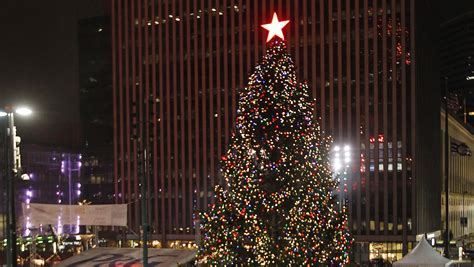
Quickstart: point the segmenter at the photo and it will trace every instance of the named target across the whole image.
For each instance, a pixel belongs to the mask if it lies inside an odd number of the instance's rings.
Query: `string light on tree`
[[[314,100],[309,97],[307,84],[297,82],[294,63],[288,53],[282,30],[288,21],[279,21],[275,13],[271,24],[261,25],[270,32],[267,38],[267,52],[250,77],[247,86],[241,91],[235,127],[227,153],[222,156],[222,174],[227,184],[227,191],[221,186],[215,187],[216,203],[210,206],[208,211],[201,214],[201,225],[202,241],[197,256],[197,263],[215,266],[258,265],[296,266],[319,265],[330,266],[348,262],[348,251],[352,242],[347,225],[347,210],[345,206],[340,207],[333,192],[337,185],[330,170],[329,152],[332,138],[322,135],[319,125],[313,115]],[[274,35],[280,37],[273,40]]]

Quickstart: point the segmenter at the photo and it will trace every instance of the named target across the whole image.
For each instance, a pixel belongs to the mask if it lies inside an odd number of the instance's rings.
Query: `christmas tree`
[[[222,156],[222,172],[227,184],[227,188],[216,186],[216,203],[201,215],[201,229],[202,239],[196,262],[211,265],[325,265],[341,264],[348,262],[348,250],[352,242],[347,226],[347,213],[345,207],[340,207],[334,194],[337,184],[330,171],[329,158],[330,137],[324,137],[313,115],[314,101],[309,97],[307,85],[298,83],[296,79],[295,67],[288,53],[281,29],[287,22],[279,22],[274,14],[274,22],[263,26],[282,39],[269,42],[262,63],[256,67],[254,73],[250,76],[248,85],[240,94],[239,106],[236,121],[236,128],[226,155]],[[272,24],[278,28],[272,28]]]

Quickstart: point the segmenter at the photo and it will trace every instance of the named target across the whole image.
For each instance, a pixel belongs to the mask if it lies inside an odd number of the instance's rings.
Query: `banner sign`
[[[29,204],[23,203],[22,206],[24,218],[27,218],[31,226],[36,226],[50,224],[55,225],[59,224],[64,225],[91,225],[114,226],[127,226],[127,204],[95,205],[67,205],[45,204]]]

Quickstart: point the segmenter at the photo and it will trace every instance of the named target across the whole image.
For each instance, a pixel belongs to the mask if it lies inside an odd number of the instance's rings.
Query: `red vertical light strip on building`
[[[141,197],[144,197],[146,201],[146,211],[149,215],[151,213],[150,194],[150,188],[151,180],[149,164],[150,140],[150,115],[149,117],[150,111],[150,63],[151,63],[149,46],[150,42],[149,39],[150,35],[149,33],[150,25],[151,21],[149,17],[149,5],[146,1],[144,11],[144,18],[146,23],[144,36],[145,34],[145,93],[142,99],[144,101],[145,109],[145,113],[143,118],[145,125],[143,130],[145,131],[144,136],[145,140],[143,140],[144,148],[146,151],[146,156],[142,157],[144,169],[143,174],[145,175],[146,185],[146,195]],[[147,220],[148,220],[147,224],[150,225],[151,216],[147,215]]]
[[[172,64],[172,71],[170,79],[172,79],[173,97],[173,113],[169,115],[170,120],[173,119],[173,124],[172,135],[173,144],[172,153],[171,153],[174,164],[170,166],[172,169],[170,178],[173,179],[174,177],[174,210],[173,212],[175,217],[174,220],[174,227],[177,229],[173,232],[176,234],[180,227],[179,216],[180,211],[179,210],[179,192],[180,186],[179,175],[180,171],[179,166],[179,152],[178,137],[180,134],[178,131],[178,94],[179,86],[177,77],[178,73],[177,71],[178,53],[178,48],[176,42],[176,30],[177,26],[176,17],[177,19],[176,10],[176,1],[171,1],[171,19],[169,20],[172,27],[172,54]]]
[[[326,86],[325,85],[326,81],[325,80],[325,19],[324,4],[326,0],[320,0],[319,11],[320,30],[319,34],[320,46],[320,96],[320,106],[321,114],[320,112],[321,120],[321,128],[324,132],[326,129],[326,121],[325,115],[326,111],[325,104],[326,100],[325,91]]]
[[[250,23],[251,11],[252,10],[251,6],[252,0],[246,0],[245,9],[245,26],[246,24],[245,38],[246,42],[245,47],[246,49],[239,50],[240,54],[241,53],[246,50],[246,64],[245,66],[247,71],[251,69],[252,64],[251,64],[253,61],[251,57],[251,38],[252,40],[251,31],[251,27]],[[246,85],[242,81],[241,86],[243,87]],[[242,79],[245,81],[246,77]]]
[[[265,1],[262,7],[262,10],[265,18],[270,17],[270,16],[273,12],[277,12],[278,15],[279,13],[279,12],[275,10],[274,5],[274,0],[270,0],[268,8],[267,9],[266,4],[267,2]],[[266,40],[267,39],[263,39],[265,34],[266,33],[262,32],[262,40]]]
[[[312,44],[308,44],[308,27],[309,29],[308,20],[308,5],[307,1],[303,1],[303,8],[302,6],[303,14],[303,28],[302,26],[303,32],[303,78],[306,83],[309,79],[308,74],[308,60],[309,62],[308,53],[308,46],[315,46],[314,41]],[[314,93],[313,95],[312,93],[311,97],[315,97]]]
[[[213,5],[213,0],[208,0],[208,12],[208,44],[209,64],[208,62],[209,74],[208,78],[209,80],[209,90],[208,94],[209,98],[209,111],[207,115],[209,122],[209,145],[208,143],[209,151],[206,155],[206,157],[209,157],[209,165],[208,176],[210,176],[210,183],[206,189],[207,191],[206,198],[210,197],[209,196],[209,192],[215,184],[214,180],[215,176],[214,161],[214,134],[215,130],[214,123],[215,119],[213,115],[214,113],[214,70],[214,62],[213,33],[214,32],[213,25],[213,18],[216,12],[212,11]],[[214,198],[211,198],[211,203],[214,204]],[[206,137],[207,140],[207,134]]]
[[[236,42],[235,37],[235,33],[237,30],[240,38],[240,31],[235,29],[235,9],[230,9],[232,10],[229,15],[231,16],[230,20],[231,32],[232,32],[230,40],[231,50],[231,64],[230,68],[231,72],[231,87],[229,88],[231,91],[231,106],[232,108],[231,113],[232,131],[231,129],[232,133],[235,125],[234,121],[236,117],[236,101],[237,79],[236,75],[237,75],[236,61],[235,46]],[[230,5],[232,8],[235,4],[235,0],[230,0]]]
[[[356,129],[353,130],[351,127],[352,115],[352,100],[351,95],[352,89],[351,66],[351,46],[352,40],[351,21],[351,17],[350,0],[345,0],[345,12],[346,32],[345,30],[346,38],[346,55],[345,59],[346,69],[346,114],[347,124],[346,135],[345,137],[347,141],[352,147],[352,157],[351,168],[349,168],[348,175],[347,187],[348,189],[347,193],[349,201],[348,203],[349,213],[352,217],[351,219],[355,218],[352,204],[354,200],[353,190],[355,183],[353,167],[356,161],[355,159],[357,158],[355,154],[358,150],[354,142],[354,138],[353,133],[358,134]],[[352,221],[348,224],[352,227]]]
[[[397,27],[396,18],[396,0],[392,0],[391,5],[391,43],[391,58],[392,90],[392,141],[392,163],[391,161],[393,172],[392,170],[393,180],[392,186],[393,198],[393,234],[397,235],[397,151],[398,147],[397,136],[397,82],[396,49],[396,31]]]
[[[133,143],[133,149],[129,155],[129,158],[136,158],[137,152],[137,127],[136,127],[138,123],[137,116],[138,111],[136,105],[137,100],[136,69],[137,60],[136,59],[135,32],[135,28],[140,26],[139,24],[135,24],[135,4],[135,0],[131,0],[130,6],[131,10],[130,22],[131,28],[131,57],[132,79],[132,103],[133,103],[131,112],[133,113],[132,119],[133,131],[132,129]],[[130,176],[131,184],[129,191],[129,194],[133,196],[132,202],[136,202],[137,197],[138,169],[137,160],[133,160],[133,180]],[[130,218],[129,222],[133,222],[136,217],[139,216],[133,215],[137,212],[136,208],[131,209],[137,204],[133,203],[129,203],[130,209],[129,214]],[[132,193],[132,186],[135,193]]]
[[[253,60],[252,65],[255,66],[259,61],[259,51],[258,46],[260,41],[258,37],[261,32],[258,27],[259,23],[259,19],[263,18],[265,17],[260,16],[259,13],[259,2],[265,2],[263,1],[253,1],[254,6],[253,7],[252,13],[253,17],[253,22],[251,26],[254,33],[253,40]]]
[[[373,94],[374,120],[374,136],[378,136],[379,132],[378,126],[379,120],[379,98],[378,75],[378,26],[378,7],[377,0],[373,0],[373,30],[373,49],[374,53],[373,62]],[[375,211],[374,215],[375,223],[375,234],[378,235],[379,234],[380,222],[379,224],[380,219],[379,214],[380,208],[379,194],[380,190],[379,185],[379,143],[384,143],[379,141],[379,138],[376,138],[374,146],[374,180],[375,202]]]
[[[156,15],[156,2],[152,0],[151,7],[151,35],[152,57],[152,85],[151,89],[153,98],[149,101],[153,101],[152,110],[153,108],[152,124],[151,121],[147,122],[153,126],[153,136],[152,134],[153,146],[152,152],[153,158],[153,198],[150,198],[150,207],[149,209],[153,211],[153,217],[152,224],[154,231],[159,231],[158,226],[158,197],[159,193],[158,188],[158,157],[157,116],[157,92],[156,69],[157,65],[156,42],[156,25],[157,20]],[[151,202],[153,199],[153,204],[151,207]],[[152,216],[150,213],[150,221]]]
[[[192,103],[193,98],[192,95],[192,70],[191,65],[192,61],[191,44],[191,25],[194,21],[194,15],[192,19],[191,16],[186,20],[186,64],[187,68],[186,73],[187,102],[186,100],[187,108],[187,140],[188,172],[188,187],[189,189],[187,202],[188,204],[188,209],[185,209],[184,212],[189,212],[190,219],[186,225],[191,228],[193,224],[192,218],[193,210],[193,191],[195,188],[193,185],[193,169],[195,165],[193,165],[193,139],[192,124],[193,120]],[[185,14],[191,14],[190,1],[185,1],[186,7]]]
[[[407,187],[406,152],[407,143],[406,132],[406,92],[407,88],[406,83],[406,55],[407,51],[406,46],[406,23],[405,0],[401,0],[400,7],[401,5],[401,27],[402,31],[401,36],[401,57],[400,61],[401,69],[401,79],[402,83],[401,90],[401,116],[402,144],[401,153],[402,175],[402,227],[403,253],[407,253]],[[398,158],[397,163],[398,165]]]
[[[202,132],[201,140],[202,138],[202,156],[203,162],[202,167],[203,169],[201,179],[204,181],[203,192],[204,193],[203,198],[204,202],[202,207],[199,208],[206,209],[208,204],[207,194],[209,185],[208,184],[207,173],[208,175],[207,160],[207,126],[206,119],[207,111],[206,113],[207,101],[207,97],[208,89],[206,86],[206,79],[202,79],[201,83],[202,97],[202,105],[201,110],[202,122],[201,126]],[[203,10],[201,17],[201,68],[202,72],[201,77],[206,77],[206,38],[205,17],[206,13],[203,11],[207,10],[204,4],[206,2],[203,0],[201,3],[201,10]]]
[[[410,98],[411,102],[409,103],[411,106],[411,123],[410,127],[411,131],[411,158],[416,160],[416,145],[415,147],[416,140],[415,136],[416,130],[416,109],[415,105],[416,93],[416,69],[415,32],[416,27],[415,22],[415,1],[410,1],[410,27],[409,34],[410,32],[411,64],[410,70],[411,74],[410,77],[411,81],[410,86]],[[415,211],[416,205],[416,186],[417,182],[416,177],[416,162],[411,161],[411,171],[413,180],[412,181],[412,215],[412,221],[417,222],[417,212]],[[418,223],[413,223],[413,228],[412,233],[418,233],[417,224]]]
[[[164,2],[160,1],[158,3],[158,12],[159,22],[161,26],[158,27],[158,53],[159,57],[158,62],[158,88],[157,88],[160,101],[159,104],[159,121],[157,121],[159,126],[160,136],[160,184],[161,208],[161,229],[162,237],[161,239],[163,246],[166,242],[168,232],[166,231],[167,221],[166,219],[169,218],[166,213],[166,207],[167,203],[166,192],[167,189],[165,179],[166,179],[165,158],[165,121],[164,107],[165,103],[164,98],[164,87],[165,85],[163,71],[164,73],[163,66],[165,61],[165,57],[163,55],[163,28],[163,22],[165,19],[164,11],[162,7]]]
[[[337,75],[338,83],[337,81],[338,89],[338,130],[337,134],[338,140],[342,140],[347,143],[347,140],[343,140],[343,133],[342,135],[343,127],[343,97],[342,90],[343,82],[342,71],[343,67],[342,60],[342,45],[343,41],[342,36],[342,13],[341,0],[337,0],[337,66]]]
[[[259,34],[257,35],[258,37],[256,41],[258,45],[259,50],[261,50],[261,54],[263,58],[265,51],[265,44],[263,40],[266,40],[265,36],[265,32],[261,30],[261,28],[258,22],[255,24],[256,30]],[[270,12],[275,12],[273,8],[273,1],[269,0],[271,1],[261,1],[261,13],[260,17],[262,18],[266,18],[270,17]],[[270,6],[268,9],[267,6],[267,2]]]
[[[233,28],[233,29],[238,30],[239,34],[238,35],[238,47],[237,51],[239,52],[238,54],[239,78],[237,87],[241,88],[245,86],[244,81],[244,60],[243,55],[244,57],[243,42],[244,37],[243,28],[243,6],[242,1],[244,0],[239,0],[238,5],[238,21],[237,25],[238,25],[237,29]],[[234,86],[234,91],[237,96],[237,88],[235,87]],[[236,117],[236,113],[234,113],[233,119],[237,118]],[[236,112],[236,105],[234,105],[235,110]],[[235,121],[234,123],[234,130],[235,128]]]
[[[122,1],[118,0],[118,32],[119,48],[118,55],[119,77],[119,100],[120,120],[119,124],[120,130],[120,172],[119,177],[120,181],[120,203],[124,203],[124,195],[125,185],[124,181],[125,167],[124,158],[125,160],[124,145],[124,120],[123,89],[123,59],[122,52],[123,54],[122,44],[123,46],[122,37]]]
[[[172,160],[171,162],[172,154],[172,145],[171,124],[171,87],[170,66],[171,60],[170,58],[171,54],[169,42],[170,32],[170,27],[171,21],[169,17],[169,1],[164,1],[165,8],[163,16],[163,19],[166,20],[165,25],[165,38],[163,38],[165,42],[165,75],[164,79],[165,81],[165,100],[163,104],[167,105],[166,106],[166,112],[163,119],[166,124],[165,128],[166,130],[166,136],[164,141],[166,145],[165,149],[166,151],[166,168],[165,177],[166,175],[165,189],[167,189],[168,193],[167,197],[168,201],[168,205],[167,224],[168,228],[167,233],[173,233],[173,220],[172,213],[173,215],[172,194],[173,185],[172,172]]]
[[[223,67],[224,81],[223,79],[224,85],[224,100],[223,104],[224,108],[224,146],[223,151],[217,156],[221,157],[224,152],[225,154],[225,150],[229,143],[229,137],[231,133],[229,129],[229,122],[232,118],[229,118],[229,107],[232,103],[229,103],[229,90],[233,89],[229,87],[229,65],[228,67],[229,62],[228,57],[229,53],[228,49],[228,16],[233,16],[232,10],[228,13],[229,9],[227,7],[227,0],[223,0],[222,9],[223,7],[223,64],[222,69]],[[233,33],[233,29],[231,29],[230,33]],[[223,183],[223,181],[220,182]]]
[[[368,0],[364,0],[364,12],[363,16],[364,22],[364,117],[365,121],[364,134],[365,151],[364,149],[365,157],[365,165],[366,173],[365,171],[366,187],[366,200],[365,204],[366,212],[366,234],[370,234],[370,205],[371,201],[370,194],[371,183],[370,164],[371,159],[370,154],[369,132],[370,127],[369,112],[369,58],[370,50],[369,52],[368,19]]]
[[[316,1],[311,1],[311,38],[310,36],[312,47],[311,45],[312,52],[311,63],[312,97],[316,99],[313,113],[316,119],[318,119],[320,115],[320,111],[318,111],[318,107],[321,108],[319,104],[320,104],[320,99],[317,94],[317,47],[318,43],[317,28],[316,30],[317,24],[317,20],[318,20],[317,16]]]
[[[354,145],[352,140],[354,131],[352,129],[352,123],[351,125],[352,118],[352,114],[351,110],[352,104],[351,89],[352,89],[351,66],[351,44],[352,40],[351,35],[351,17],[350,0],[345,0],[345,12],[346,32],[345,30],[346,52],[345,62],[346,68],[346,112],[347,124],[346,135],[345,137],[350,144]]]
[[[217,153],[210,156],[216,160],[216,166],[213,170],[213,175],[216,177],[220,177],[218,168],[219,164],[219,159],[222,154],[222,123],[221,123],[223,115],[221,112],[221,94],[222,90],[221,79],[221,61],[222,55],[221,57],[220,24],[220,19],[222,18],[222,14],[221,7],[219,4],[220,0],[216,0],[215,5],[217,10],[216,13],[216,28],[215,32],[217,33],[215,40],[216,48],[216,83],[217,105],[215,113],[218,116],[214,118],[217,120],[217,128],[216,126],[217,134]],[[222,184],[222,180],[220,179],[215,182],[217,184]],[[224,34],[223,39],[228,38]],[[225,4],[222,8],[226,9]],[[225,56],[226,52],[222,54]],[[225,68],[223,71],[225,72]],[[225,133],[226,135],[229,133]]]
[[[330,134],[335,135],[334,126],[335,125],[334,118],[334,90],[334,37],[333,32],[334,34],[333,19],[333,0],[328,0],[328,15],[327,19],[328,25],[328,71],[329,77],[328,75],[329,89],[329,124]]]
[[[179,32],[179,50],[180,70],[179,74],[180,90],[180,130],[179,137],[181,142],[180,145],[180,150],[181,168],[178,176],[181,181],[181,189],[180,193],[182,196],[182,201],[180,211],[182,215],[181,226],[184,230],[186,227],[186,202],[188,196],[186,194],[186,173],[187,169],[186,162],[186,132],[185,123],[186,117],[185,108],[186,104],[185,99],[185,76],[186,72],[184,58],[184,44],[183,40],[185,36],[184,29],[185,18],[189,13],[184,14],[176,12],[174,14],[178,16]],[[182,12],[185,8],[184,5],[183,0],[179,0],[178,3],[179,5],[178,10]]]
[[[199,81],[199,46],[198,39],[199,41],[198,27],[198,23],[197,16],[202,15],[196,11],[198,11],[197,1],[194,1],[194,12],[195,16],[193,18],[194,27],[193,28],[196,34],[194,40],[194,78],[194,103],[195,125],[195,134],[194,138],[195,142],[196,171],[197,172],[193,173],[193,177],[196,181],[196,189],[195,187],[196,195],[196,208],[198,211],[201,207],[201,201],[200,197],[201,187],[201,181],[202,177],[201,173],[200,152],[200,136],[199,134],[201,125],[199,123],[200,119],[199,112],[199,90],[200,86]],[[200,227],[197,224],[196,227]]]
[[[388,104],[387,81],[387,77],[388,73],[387,68],[387,0],[382,0],[382,11],[383,9],[382,18],[382,70],[383,104],[383,133],[386,137],[388,133]],[[384,235],[387,235],[388,231],[388,197],[389,193],[388,184],[388,149],[387,138],[384,139],[383,146],[383,176],[384,200],[383,207],[384,213],[383,217],[384,225]]]
[[[285,39],[287,43],[287,47],[288,51],[290,54],[294,54],[294,52],[292,50],[292,41],[293,43],[292,36],[292,32],[291,30],[285,32]],[[293,1],[284,1],[286,2],[286,6],[284,10],[285,15],[286,19],[292,20],[291,17],[291,2]],[[297,24],[296,20],[292,22]]]
[[[126,165],[127,169],[126,176],[124,176],[124,181],[127,185],[126,193],[124,197],[126,203],[131,203],[132,201],[130,191],[131,193],[131,179],[130,144],[130,92],[129,69],[130,65],[129,58],[129,27],[128,4],[128,0],[124,0],[124,16],[125,54],[125,112],[126,134],[126,140],[122,140],[126,145]],[[129,211],[128,216],[129,221],[131,221],[131,214]]]
[[[138,47],[138,73],[139,81],[138,92],[138,96],[136,105],[137,111],[136,115],[137,121],[137,142],[138,147],[137,152],[134,156],[137,162],[143,147],[143,143],[142,139],[143,133],[142,122],[142,102],[143,93],[142,95],[143,87],[143,55],[142,46],[143,28],[145,25],[142,19],[142,0],[138,0],[138,8],[137,6],[138,14],[139,27],[138,36],[138,43],[140,44]],[[138,186],[141,182],[137,172],[137,179],[135,183],[135,197],[137,201],[134,202],[136,212],[134,220],[134,225],[133,229],[138,229],[140,223],[141,213],[139,197],[139,190]],[[137,165],[137,169],[141,167]]]
[[[114,152],[114,195],[115,203],[118,203],[118,180],[117,178],[119,174],[118,171],[118,159],[119,155],[118,150],[118,139],[117,126],[118,122],[117,117],[117,90],[117,68],[116,49],[117,45],[116,32],[116,26],[118,22],[116,19],[116,9],[115,5],[116,1],[111,1],[111,23],[112,29],[111,33],[112,45],[112,86],[113,120],[113,136],[114,142],[113,146]]]
[[[301,18],[299,14],[299,6],[301,3],[301,1],[293,1],[294,5],[293,4],[294,14],[293,24],[294,28],[294,36],[293,43],[294,49],[295,65],[297,66],[301,66],[300,55],[300,43],[299,41],[300,37],[299,30],[300,22]],[[288,28],[291,29],[291,27]],[[307,1],[302,1],[305,2]]]
[[[360,9],[359,0],[355,0],[355,60],[356,72],[355,70],[356,90],[356,128],[356,151],[360,154],[361,145],[360,130],[361,123],[360,112],[360,64]],[[362,188],[361,183],[362,179],[360,171],[358,174],[357,201],[357,235],[361,235],[361,220],[362,222],[361,213],[361,192]]]

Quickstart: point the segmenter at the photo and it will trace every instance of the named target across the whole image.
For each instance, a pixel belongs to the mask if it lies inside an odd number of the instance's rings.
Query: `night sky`
[[[34,110],[35,115],[29,118],[16,118],[17,131],[22,137],[24,142],[68,146],[78,146],[80,141],[78,73],[78,58],[77,35],[78,19],[96,16],[104,14],[104,2],[99,0],[7,0],[2,2],[0,10],[0,31],[2,35],[0,43],[0,106],[7,104],[27,104]]]
[[[457,16],[466,12],[473,11],[474,9],[474,0],[439,0],[440,2],[440,10],[441,22],[451,19]]]
[[[19,104],[28,104],[34,109],[35,115],[29,119],[17,118],[18,133],[23,137],[24,142],[68,146],[76,146],[80,145],[79,103],[77,29],[79,19],[101,15],[107,10],[105,0],[3,0],[0,12],[0,31],[2,35],[0,43],[0,107],[8,103]],[[441,21],[447,20],[466,11],[474,10],[474,0],[457,0],[445,1],[441,0]]]

